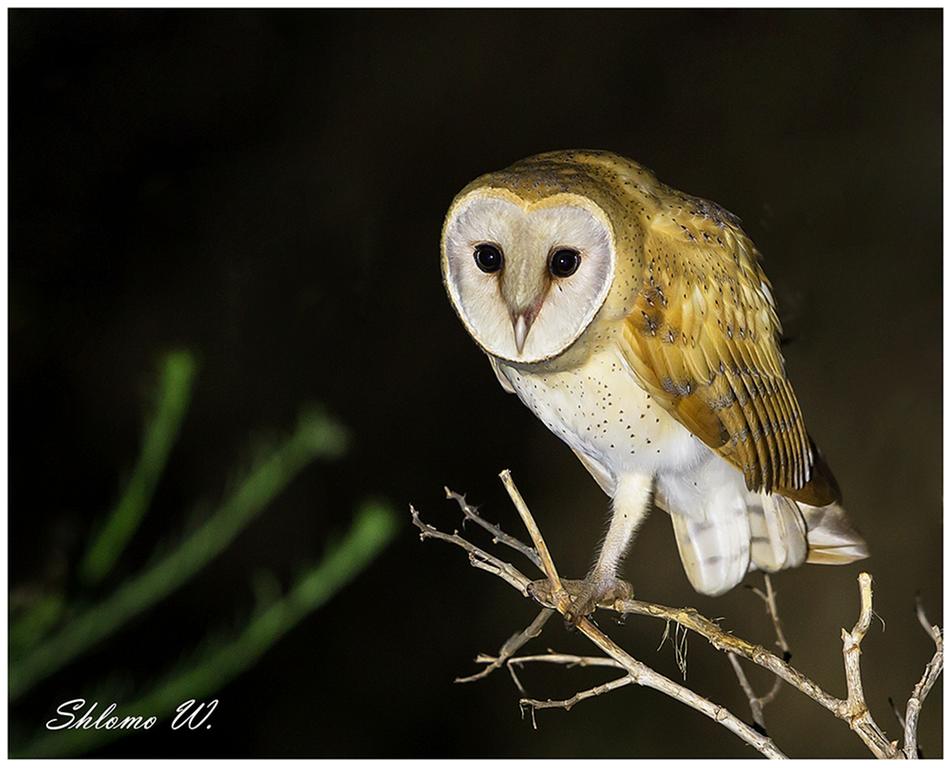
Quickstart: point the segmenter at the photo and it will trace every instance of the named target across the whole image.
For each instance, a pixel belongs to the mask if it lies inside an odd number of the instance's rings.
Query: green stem
[[[395,516],[388,507],[366,502],[358,512],[346,538],[322,559],[320,564],[303,575],[289,593],[254,618],[237,638],[210,652],[188,668],[162,681],[153,691],[136,701],[117,707],[115,714],[121,718],[127,715],[164,716],[174,712],[178,705],[190,699],[205,700],[253,663],[306,616],[321,606],[365,568],[392,538],[396,528]],[[63,730],[44,733],[25,747],[16,757],[53,757],[79,754],[126,734],[124,730]],[[102,712],[111,702],[100,701],[96,713]],[[170,722],[160,720],[154,728],[169,728]],[[214,716],[207,722],[214,724]],[[87,702],[84,712],[92,702]]]
[[[41,595],[32,605],[21,614],[11,617],[8,637],[9,645],[9,655],[11,659],[16,659],[25,651],[35,646],[52,628],[62,617],[66,609],[66,601],[61,593]]]
[[[10,667],[8,682],[8,697],[12,701],[113,633],[127,621],[142,613],[186,582],[227,547],[243,528],[306,466],[317,457],[335,457],[344,451],[345,438],[342,428],[319,413],[303,417],[294,435],[257,467],[241,482],[236,490],[201,526],[188,536],[170,553],[140,574],[133,577],[100,603],[79,614],[58,632]]]
[[[163,361],[161,379],[156,409],[147,426],[140,454],[132,475],[120,500],[87,550],[80,565],[79,577],[87,585],[97,585],[107,576],[141,522],[149,506],[188,407],[195,368],[194,358],[188,351],[170,353]]]

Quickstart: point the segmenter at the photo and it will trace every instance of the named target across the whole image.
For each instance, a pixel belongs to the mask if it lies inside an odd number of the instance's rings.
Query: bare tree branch
[[[553,653],[517,657],[513,655],[539,634],[554,611],[565,614],[570,601],[538,526],[507,470],[499,475],[532,540],[533,549],[484,520],[460,495],[447,490],[447,497],[456,500],[466,517],[491,533],[493,540],[516,550],[538,565],[550,583],[552,604],[529,592],[530,579],[510,564],[496,558],[456,533],[447,534],[421,521],[418,513],[411,505],[411,517],[422,539],[435,538],[465,549],[473,566],[494,574],[525,596],[531,596],[545,608],[526,629],[510,637],[496,656],[480,655],[476,661],[487,665],[485,669],[458,682],[477,680],[506,665],[522,697],[520,705],[531,714],[535,725],[535,710],[557,707],[564,708],[633,683],[659,691],[710,717],[766,756],[779,759],[785,756],[765,732],[762,707],[775,697],[783,680],[848,724],[877,758],[916,757],[918,716],[922,704],[942,670],[943,663],[941,630],[930,625],[919,607],[919,619],[936,643],[936,653],[908,702],[904,726],[904,747],[889,741],[872,717],[864,698],[860,665],[860,646],[868,630],[873,612],[872,578],[865,573],[859,575],[860,613],[852,631],[841,630],[847,698],[836,698],[789,664],[790,654],[777,611],[775,593],[768,577],[765,581],[765,591],[755,590],[762,597],[773,624],[783,659],[760,646],[737,637],[691,608],[676,608],[630,599],[598,605],[623,615],[632,614],[648,616],[672,622],[707,639],[717,650],[727,653],[748,699],[757,728],[752,727],[726,709],[660,674],[626,652],[587,618],[578,623],[578,630],[606,656],[587,657]],[[627,674],[615,680],[577,693],[571,698],[557,701],[528,698],[514,668],[530,662],[544,662],[583,666],[608,666],[624,670]],[[774,674],[778,680],[765,696],[757,697],[738,662],[741,656]]]
[[[600,695],[636,682],[630,675],[625,675],[614,680],[577,693],[568,699],[560,700],[539,700],[528,698],[522,698],[519,703],[521,707],[528,706],[535,710],[551,708],[561,708],[567,711],[580,701]]]
[[[421,531],[420,536],[421,540],[433,538],[457,545],[468,552],[471,565],[498,576],[528,597],[527,586],[531,581],[510,564],[500,560],[472,544],[455,532],[451,534],[444,533],[420,520],[418,511],[410,506],[412,523]]]
[[[462,512],[465,520],[469,520],[483,528],[491,534],[493,543],[501,543],[515,550],[527,558],[537,567],[541,568],[541,562],[536,551],[518,539],[502,531],[500,527],[488,522],[478,514],[478,510],[467,503],[465,496],[452,491],[448,487],[444,487],[447,498],[456,501]]]
[[[742,689],[747,697],[754,722],[765,734],[767,731],[763,712],[764,702],[762,698],[757,696],[752,687],[736,655],[732,653],[727,653],[728,659],[732,666]]]
[[[598,666],[617,668],[624,668],[618,662],[613,659],[605,657],[580,656],[550,652],[551,653],[531,656],[514,657],[508,661],[509,665],[520,666],[530,663],[549,663],[564,664],[566,668]]]
[[[620,664],[612,659],[605,657],[586,657],[550,652],[545,654],[515,657],[509,659],[506,664],[514,683],[521,694],[526,698],[527,694],[514,669],[529,663],[549,663],[564,664],[566,668],[579,667],[603,667],[622,668]],[[496,661],[495,657],[481,655],[476,658],[477,663],[485,663],[492,664]],[[533,723],[535,726],[535,719],[533,715]]]
[[[936,647],[935,654],[926,667],[922,677],[913,690],[911,697],[908,701],[903,725],[904,729],[904,741],[903,752],[908,759],[915,759],[919,756],[918,751],[918,738],[917,733],[919,716],[923,703],[942,671],[944,657],[942,632],[939,627],[930,623],[925,614],[921,601],[917,597],[917,617],[920,623],[933,640]]]
[[[845,673],[847,686],[847,697],[842,717],[846,720],[877,758],[893,758],[897,756],[897,746],[889,741],[873,719],[866,703],[864,694],[860,667],[861,643],[869,629],[873,612],[872,607],[872,577],[867,573],[861,573],[858,578],[860,587],[861,609],[856,623],[851,631],[841,630]]]
[[[586,618],[579,622],[578,629],[606,654],[620,664],[637,684],[658,690],[701,712],[730,730],[767,757],[780,758],[784,756],[772,741],[722,707],[669,679],[633,658],[606,636]],[[434,538],[455,544],[468,552],[471,564],[498,575],[526,595],[529,580],[510,565],[495,558],[456,534],[446,534],[421,521],[418,512],[411,507],[411,518],[421,532],[421,538]],[[534,519],[507,471],[501,474],[501,478],[528,530],[545,572],[559,600],[558,611],[563,614],[569,607],[568,595],[564,591],[554,563]]]
[[[731,653],[728,657],[738,679],[740,685],[748,699],[753,721],[766,733],[766,724],[764,712],[765,706],[774,700],[782,687],[784,681],[779,677],[775,677],[771,689],[762,696],[757,696],[736,655]],[[781,650],[783,662],[789,662],[792,656],[789,646],[783,632],[776,601],[776,595],[769,573],[763,573],[765,589],[752,588],[753,592],[762,600],[775,632],[777,647]]]
[[[497,657],[493,658],[485,668],[478,673],[465,677],[456,678],[454,682],[459,683],[465,683],[472,682],[487,676],[496,669],[500,668],[504,664],[529,641],[540,635],[545,624],[554,612],[551,608],[543,608],[530,625],[522,631],[511,636],[501,648]],[[484,656],[479,656],[476,661],[489,658]]]
[[[753,592],[761,598],[765,604],[765,608],[772,622],[776,636],[776,644],[781,651],[784,661],[789,661],[792,656],[789,645],[783,632],[776,601],[776,593],[773,587],[769,572],[763,574],[765,586],[764,591],[753,587]]]

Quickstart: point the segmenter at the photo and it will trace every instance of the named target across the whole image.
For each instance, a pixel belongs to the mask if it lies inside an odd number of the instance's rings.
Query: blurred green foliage
[[[10,658],[8,693],[11,704],[35,686],[116,633],[132,618],[143,613],[201,572],[304,468],[318,459],[338,459],[347,451],[347,431],[320,409],[304,411],[293,433],[259,459],[216,510],[165,554],[123,582],[113,592],[90,606],[72,606],[63,594],[39,594],[28,606],[10,616]],[[168,714],[185,699],[207,697],[250,666],[279,639],[361,572],[391,539],[396,529],[394,513],[384,502],[366,501],[359,507],[349,532],[331,547],[320,562],[302,574],[285,596],[271,594],[236,637],[210,642],[197,660],[166,675],[135,701],[122,703],[122,711]],[[139,458],[123,494],[85,550],[77,572],[84,586],[99,584],[108,575],[145,517],[188,408],[196,367],[193,355],[179,350],[164,357],[154,411],[148,421]],[[54,757],[79,754],[127,732],[120,730],[76,730],[51,732],[44,730],[26,745],[10,744],[14,756]]]
[[[193,356],[185,351],[169,354],[163,367],[156,412],[147,426],[143,444],[136,467],[123,495],[102,529],[90,544],[80,566],[80,579],[87,584],[97,584],[108,574],[141,522],[149,505],[189,404],[192,382],[196,366]]]

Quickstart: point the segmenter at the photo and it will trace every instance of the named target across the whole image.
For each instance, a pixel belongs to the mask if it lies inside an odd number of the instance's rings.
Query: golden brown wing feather
[[[785,374],[778,343],[780,324],[772,302],[769,284],[759,264],[757,252],[732,215],[712,203],[672,191],[646,226],[644,245],[644,283],[624,328],[624,350],[633,370],[652,395],[687,428],[742,471],[749,489],[774,491],[819,507],[839,500],[835,481],[807,435],[796,396]]]

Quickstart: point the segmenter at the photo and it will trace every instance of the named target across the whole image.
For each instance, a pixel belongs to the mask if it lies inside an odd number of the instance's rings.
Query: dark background
[[[339,465],[309,468],[197,581],[17,705],[17,721],[41,725],[56,706],[118,671],[142,690],[210,631],[236,625],[251,607],[250,573],[267,566],[287,580],[321,553],[328,535],[345,529],[358,499],[375,492],[402,510],[412,500],[434,524],[459,525],[441,486],[462,490],[515,532],[520,530],[495,474],[510,466],[565,573],[582,575],[602,531],[608,501],[569,451],[497,384],[484,358],[455,318],[440,283],[438,248],[443,214],[454,193],[473,177],[539,151],[576,147],[608,148],[636,158],[676,188],[715,200],[738,215],[764,255],[791,342],[784,352],[808,424],[837,474],[852,516],[869,540],[879,616],[862,650],[867,696],[876,718],[895,739],[899,732],[886,698],[905,700],[933,649],[912,613],[918,589],[933,620],[941,623],[941,12],[563,11],[60,12],[10,11],[10,323],[11,585],[71,584],[71,563],[132,468],[159,354],[185,345],[202,360],[194,401],[146,522],[108,589],[183,528],[196,500],[214,501],[261,432],[287,432],[303,402],[323,402],[354,430],[355,448]],[[224,690],[211,732],[133,734],[98,753],[113,756],[743,756],[755,754],[725,730],[654,691],[628,688],[571,710],[539,713],[539,731],[520,719],[516,693],[505,672],[468,687],[451,683],[534,615],[530,604],[441,543],[420,543],[407,518],[397,542],[357,581]],[[775,578],[794,663],[836,695],[844,694],[838,629],[856,621],[856,567],[812,567]],[[745,588],[713,600],[692,593],[678,561],[669,523],[656,511],[638,538],[624,569],[642,599],[693,606],[767,645],[771,630],[756,598]],[[793,756],[863,756],[866,750],[844,724],[789,687],[766,711],[772,737]],[[747,718],[746,702],[725,659],[692,636],[687,684]],[[673,677],[678,674],[660,623],[635,618],[611,634],[640,658]],[[560,698],[605,678],[604,673],[553,669],[524,675],[532,695]],[[922,714],[921,745],[930,758],[942,754],[940,689]],[[585,648],[554,623],[535,647]]]

